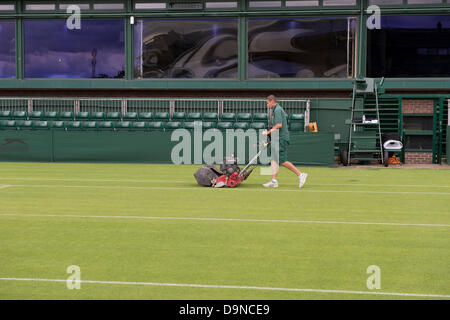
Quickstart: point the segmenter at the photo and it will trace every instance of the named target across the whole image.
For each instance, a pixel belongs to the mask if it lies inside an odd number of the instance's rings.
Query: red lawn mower
[[[261,143],[260,150],[241,171],[237,164],[238,160],[233,156],[229,157],[225,157],[223,162],[220,166],[220,169],[213,165],[206,165],[198,169],[194,176],[199,185],[218,188],[224,187],[235,188],[250,176],[254,168],[252,167],[256,162],[258,158],[270,143]]]

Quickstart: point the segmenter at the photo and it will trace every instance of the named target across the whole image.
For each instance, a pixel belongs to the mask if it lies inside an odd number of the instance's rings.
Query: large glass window
[[[134,29],[135,53],[135,77],[140,78],[237,78],[238,56],[238,19],[152,19],[150,20],[138,20]]]
[[[368,51],[367,72],[370,77],[450,77],[450,45],[449,41],[450,33],[450,15],[415,15],[413,16],[382,16],[381,21],[381,29],[368,30]]]
[[[16,74],[15,46],[15,20],[0,20],[0,78],[14,78]]]
[[[125,74],[125,55],[124,20],[81,20],[81,30],[69,30],[66,20],[25,20],[24,25],[25,45],[25,78],[123,78]]]
[[[344,78],[353,76],[355,65],[355,42],[356,18],[250,18],[248,22],[248,78]]]

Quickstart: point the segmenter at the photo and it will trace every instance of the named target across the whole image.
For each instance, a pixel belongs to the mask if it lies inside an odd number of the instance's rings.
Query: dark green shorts
[[[288,161],[287,150],[289,143],[289,141],[282,139],[280,139],[279,142],[279,146],[273,146],[271,159],[276,161],[280,164],[284,163],[284,162]]]

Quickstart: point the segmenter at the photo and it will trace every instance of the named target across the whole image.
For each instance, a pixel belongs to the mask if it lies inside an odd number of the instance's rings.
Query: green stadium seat
[[[160,121],[157,121],[153,122],[147,122],[147,128],[150,130],[162,130],[163,128],[162,122]]]
[[[44,113],[44,119],[49,120],[51,121],[59,119],[58,118],[58,112],[54,111],[49,111]]]
[[[250,113],[238,113],[237,116],[237,121],[240,122],[251,122],[252,120],[252,114]]]
[[[152,121],[153,119],[153,113],[151,112],[143,112],[139,113],[139,120],[142,121]]]
[[[249,129],[249,123],[247,122],[236,122],[234,125],[234,129],[240,129],[245,130]]]
[[[132,122],[131,127],[134,130],[143,130],[147,129],[147,127],[146,122],[140,121],[136,121],[138,122]]]
[[[211,128],[215,128],[216,124],[215,122],[207,121],[201,122],[203,121],[193,121],[189,122],[184,122],[184,123],[183,127],[187,129],[195,129],[195,123],[199,123],[200,126],[201,124],[201,129],[204,130],[210,129]]]
[[[79,129],[81,126],[81,122],[79,121],[64,121],[64,126],[66,130],[68,130]]]
[[[54,129],[64,129],[64,121],[63,121],[57,120],[59,121],[53,121],[50,123],[50,127]]]
[[[99,122],[98,127],[99,129],[104,130],[113,130],[114,128],[113,122],[111,121],[101,121],[103,122]]]
[[[202,114],[199,112],[190,112],[189,114],[188,112],[187,119],[189,121],[201,121],[202,119]]]
[[[175,121],[169,121],[164,124],[164,128],[167,130],[174,130],[178,129],[182,127],[181,124],[181,122]]]
[[[95,112],[91,114],[90,120],[96,121],[100,121],[105,120],[105,113],[103,112]]]
[[[90,119],[90,113],[88,112],[79,112],[75,117],[76,121],[86,121]]]
[[[156,112],[154,116],[154,120],[157,121],[169,121],[169,112]]]
[[[59,119],[65,121],[72,121],[74,120],[74,116],[73,112],[67,111],[60,113]]]
[[[49,126],[48,121],[32,121],[32,125],[34,129],[49,129]]]
[[[183,128],[190,130],[193,130],[195,125],[195,122],[193,121],[187,121],[189,122],[184,122],[183,124]]]
[[[123,120],[126,121],[137,121],[138,119],[138,114],[135,112],[126,112],[123,117]]]
[[[217,125],[217,129],[233,129],[233,123],[231,122],[218,122]]]
[[[121,114],[118,112],[108,112],[106,115],[106,120],[111,121],[120,121]]]
[[[16,127],[21,130],[28,129],[32,129],[33,127],[32,121],[28,120],[17,120],[16,123]]]
[[[268,120],[268,114],[266,113],[255,113],[253,116],[253,122],[266,122],[267,124]]]
[[[266,129],[266,124],[262,122],[253,122],[250,124],[250,128],[252,129],[259,130]]]
[[[232,112],[226,112],[228,113],[223,113],[220,119],[221,122],[235,122],[236,120],[236,114]]]
[[[94,121],[83,121],[85,122],[81,122],[81,128],[85,130],[92,130],[97,129],[97,123]]]
[[[218,113],[214,112],[207,112],[203,114],[203,120],[209,122],[218,122]]]
[[[178,122],[182,121],[186,121],[186,113],[184,112],[174,112],[172,115],[172,121]]]
[[[16,125],[16,121],[14,120],[0,120],[0,128],[3,129],[17,129]]]
[[[4,111],[0,111],[0,119],[11,119],[12,113],[11,115],[11,111],[3,110]]]
[[[304,122],[304,114],[290,114],[288,119],[290,123],[291,122]]]
[[[207,130],[213,128],[217,127],[216,126],[216,122],[206,121],[204,122],[202,122],[202,130]]]
[[[116,122],[114,126],[116,130],[129,130],[131,127],[131,123],[128,121],[118,121],[120,122]]]
[[[289,127],[290,131],[297,132],[304,132],[304,122],[292,122],[294,123],[290,123]]]
[[[23,120],[27,119],[27,112],[25,111],[14,111],[12,115],[12,118],[16,120],[18,120],[23,119]]]
[[[32,111],[29,116],[29,119],[35,120],[39,120],[43,118],[43,112],[41,111]]]

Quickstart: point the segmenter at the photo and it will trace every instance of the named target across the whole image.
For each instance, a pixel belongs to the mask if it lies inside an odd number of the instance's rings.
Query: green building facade
[[[445,160],[450,90],[450,0],[249,0],[114,0],[94,1],[19,0],[0,2],[0,97],[166,97],[264,97],[272,93],[284,98],[310,99],[311,121],[317,122],[320,132],[334,133],[336,146],[345,142],[348,132],[345,121],[349,116],[354,78],[385,78],[380,99],[380,113],[383,132],[398,132],[402,137],[406,149],[401,158],[406,162],[440,163]],[[372,101],[360,101],[364,106]],[[9,108],[0,104],[2,110]]]

